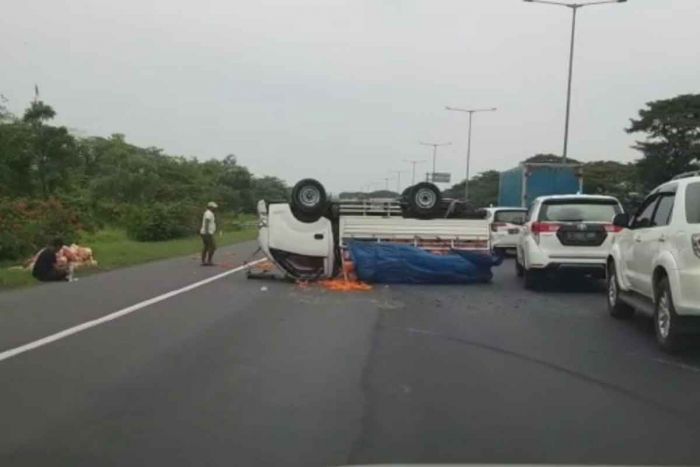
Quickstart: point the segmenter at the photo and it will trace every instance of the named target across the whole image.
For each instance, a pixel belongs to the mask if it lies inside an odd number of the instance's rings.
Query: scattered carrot
[[[330,279],[328,280],[319,281],[320,285],[328,290],[342,292],[367,291],[372,290],[372,286],[358,281],[353,281],[342,279]]]

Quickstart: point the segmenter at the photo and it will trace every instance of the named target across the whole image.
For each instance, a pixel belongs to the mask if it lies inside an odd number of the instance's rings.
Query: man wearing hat
[[[214,211],[219,207],[214,201],[207,203],[207,208],[203,215],[202,224],[200,232],[203,242],[203,247],[201,255],[201,266],[212,266],[213,264],[212,260],[216,247],[214,235],[216,231],[216,225]]]

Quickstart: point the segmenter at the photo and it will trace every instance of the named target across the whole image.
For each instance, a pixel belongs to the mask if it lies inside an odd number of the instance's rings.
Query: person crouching
[[[69,264],[59,264],[58,260],[58,256],[64,245],[63,239],[58,238],[53,240],[51,244],[40,251],[35,260],[32,271],[32,275],[38,280],[43,282],[60,281],[66,281],[70,280],[71,272]]]

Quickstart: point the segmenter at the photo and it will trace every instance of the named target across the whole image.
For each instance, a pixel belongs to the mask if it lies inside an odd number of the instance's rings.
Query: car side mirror
[[[613,225],[619,227],[624,228],[628,228],[629,224],[629,215],[626,213],[617,213],[613,219]]]

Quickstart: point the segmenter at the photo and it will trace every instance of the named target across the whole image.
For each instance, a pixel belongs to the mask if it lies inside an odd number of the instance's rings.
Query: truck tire
[[[612,317],[619,319],[626,319],[632,317],[635,311],[634,308],[619,300],[619,283],[616,276],[616,269],[613,261],[612,260],[608,263],[607,274],[607,305],[609,313]]]
[[[295,184],[292,190],[290,205],[292,212],[297,219],[303,222],[314,222],[320,218],[326,210],[327,198],[325,190],[322,184],[314,179],[303,179]]]
[[[524,269],[522,265],[519,262],[517,256],[517,252],[514,260],[516,275],[518,277],[523,277],[524,273]]]
[[[542,272],[538,270],[528,269],[524,269],[524,287],[529,290],[539,290],[541,284],[541,280]]]
[[[656,287],[656,303],[654,315],[654,329],[658,345],[664,351],[670,353],[676,352],[682,348],[684,344],[684,337],[681,332],[680,325],[680,317],[676,314],[671,291],[667,277],[663,277],[659,281]]]
[[[439,188],[434,184],[427,182],[421,182],[412,187],[408,195],[408,206],[412,215],[421,218],[429,218],[435,215],[441,201],[441,194]]]

